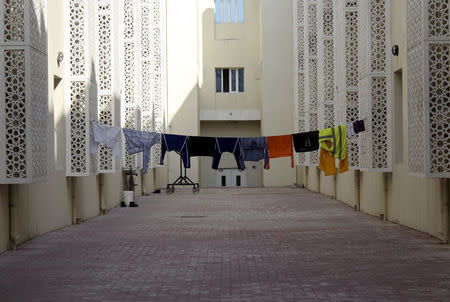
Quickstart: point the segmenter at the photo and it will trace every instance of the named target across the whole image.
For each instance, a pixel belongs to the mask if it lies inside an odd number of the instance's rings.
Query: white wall
[[[197,82],[198,72],[197,52],[198,38],[197,34],[198,30],[198,20],[197,1],[187,1],[167,0],[167,39],[168,81],[168,133],[187,135],[199,135],[198,88]],[[165,183],[174,181],[179,175],[179,156],[171,152],[165,157],[165,165],[168,169],[168,175],[166,179],[159,177],[162,181],[161,186],[165,187]],[[193,180],[198,181],[198,164],[196,160],[191,163],[192,167],[188,172],[189,177]],[[159,176],[164,176],[165,172],[158,168],[157,173],[164,173]]]
[[[262,135],[266,136],[288,134],[293,133],[293,74],[294,63],[293,58],[293,38],[292,1],[262,1],[262,28],[261,32],[262,40]],[[264,186],[284,186],[293,185],[296,181],[296,170],[291,167],[290,158],[283,158],[279,159],[271,159],[270,170],[264,170],[263,181]]]

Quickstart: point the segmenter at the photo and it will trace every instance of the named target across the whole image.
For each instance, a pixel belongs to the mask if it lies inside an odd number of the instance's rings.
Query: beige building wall
[[[197,49],[198,41],[198,10],[197,1],[185,1],[169,0],[167,3],[167,72],[168,78],[167,129],[167,133],[186,135],[199,135],[198,87],[197,83],[198,71],[198,53]],[[167,184],[175,181],[179,175],[179,156],[174,152],[168,152],[165,158],[165,168],[158,168],[155,170],[157,175],[152,179],[152,174],[144,175],[144,183],[148,185],[153,182],[160,188],[165,188]],[[194,181],[198,181],[198,162],[194,159],[191,163],[191,169],[188,169],[188,176]]]
[[[144,174],[142,177],[142,194],[145,195],[154,192],[154,191],[157,187],[156,188],[156,183],[155,179],[156,169],[149,169],[147,174]]]
[[[101,198],[100,202],[101,208],[106,210],[106,211],[110,210],[118,205],[122,199],[121,193],[122,191],[123,181],[122,176],[122,172],[116,172],[118,173],[105,174],[101,175],[100,190]]]
[[[261,33],[260,28],[261,0],[244,1],[244,23],[225,23],[215,24],[214,1],[204,0],[199,0],[199,25],[201,29],[201,43],[199,47],[199,105],[201,111],[210,110],[215,111],[218,117],[222,111],[245,110],[255,110],[257,114],[261,108],[261,52],[260,45]],[[216,81],[215,68],[228,67],[244,68],[244,93],[216,93]]]
[[[359,171],[353,171],[351,170],[345,173],[337,175],[335,179],[335,183],[333,185],[336,191],[334,195],[337,200],[341,201],[346,204],[353,208],[359,209],[360,205],[359,204],[359,175]],[[352,187],[354,189],[348,189]]]
[[[293,23],[292,16],[293,6],[293,1],[262,1],[261,27],[262,69],[262,135],[267,136],[289,134],[293,133],[293,114],[294,108],[293,101],[293,71],[294,67],[293,52]],[[263,181],[263,186],[289,186],[296,183],[296,170],[291,167],[290,158],[281,158],[277,159],[271,159],[270,166],[270,170],[264,170]]]
[[[85,220],[96,216],[100,214],[99,183],[99,176],[89,176],[87,177],[77,177],[75,184],[75,200],[77,207],[77,219]]]
[[[425,232],[445,241],[448,241],[449,224],[448,219],[448,197],[449,183],[447,179],[428,179],[409,175],[408,170],[408,103],[407,94],[406,29],[406,0],[391,1],[391,45],[399,45],[400,52],[398,57],[392,56],[392,114],[393,156],[393,172],[387,173],[350,171],[337,176],[334,181],[333,176],[321,176],[318,184],[316,168],[303,168],[306,174],[303,183],[307,188],[313,191],[319,191],[330,196],[335,195],[337,199],[368,214],[384,218],[397,223]]]

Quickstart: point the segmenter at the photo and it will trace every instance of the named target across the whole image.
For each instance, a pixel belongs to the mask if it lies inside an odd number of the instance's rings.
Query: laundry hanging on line
[[[279,136],[271,136],[267,137],[267,142],[269,157],[269,162],[266,169],[270,169],[270,158],[291,157],[291,168],[294,168],[293,145],[292,139],[292,135],[281,135]]]
[[[325,176],[334,175],[336,174],[335,158],[339,159],[339,173],[343,173],[348,171],[347,141],[347,125],[340,126],[319,130],[319,134],[318,141],[321,148],[319,158],[319,169],[325,172]]]
[[[293,134],[293,140],[294,148],[297,153],[304,152],[310,152],[314,151],[319,150],[319,131],[311,131],[309,132]]]
[[[269,157],[267,143],[267,137],[248,137],[246,138],[242,138],[242,142],[244,154],[244,161],[248,161],[257,162],[264,159],[264,168],[267,168],[269,160]]]
[[[219,137],[216,140],[216,146],[215,153],[213,158],[212,169],[217,170],[219,166],[220,158],[221,160],[222,153],[227,152],[231,153],[234,155],[238,169],[240,170],[244,170],[245,166],[243,158],[244,158],[244,151],[242,143],[241,138]]]
[[[128,154],[132,155],[138,153],[143,152],[143,167],[142,172],[145,173],[147,172],[150,158],[150,153],[152,146],[160,142],[161,140],[161,135],[160,133],[141,131],[130,129],[123,129],[123,131],[125,138],[128,150]]]
[[[93,156],[98,153],[99,147],[101,143],[107,147],[111,149],[112,156],[120,156],[122,152],[121,150],[122,146],[121,141],[121,128],[104,125],[100,125],[91,121],[90,152]]]
[[[185,168],[190,168],[190,159],[188,145],[188,136],[179,135],[171,134],[162,134],[161,151],[160,165],[164,165],[164,158],[167,151],[174,151],[178,153],[181,157]]]
[[[270,158],[291,157],[291,168],[295,167],[293,157],[294,149],[296,153],[317,151],[320,145],[319,168],[327,175],[332,175],[336,173],[335,158],[339,158],[339,172],[342,173],[348,170],[347,139],[365,130],[364,119],[345,125],[314,131],[284,135],[264,137],[246,137],[240,138],[189,136],[149,132],[129,129],[123,129],[129,154],[144,152],[143,174],[147,172],[150,155],[150,149],[156,144],[161,143],[161,153],[160,164],[163,165],[166,152],[174,151],[180,154],[185,168],[190,168],[190,157],[201,156],[208,156],[213,158],[212,169],[218,169],[222,153],[229,152],[235,156],[238,169],[245,169],[245,161],[257,161],[264,160],[264,168],[270,169]],[[97,124],[91,123],[93,134],[95,130]],[[108,148],[112,143],[105,144]],[[96,144],[104,142],[100,141]]]

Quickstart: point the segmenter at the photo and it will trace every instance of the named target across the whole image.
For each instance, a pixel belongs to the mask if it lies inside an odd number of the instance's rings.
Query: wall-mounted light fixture
[[[399,47],[398,45],[394,45],[392,48],[392,53],[394,56],[398,56],[399,54]]]
[[[64,56],[62,52],[58,52],[57,59],[58,66],[63,60],[64,58]]]

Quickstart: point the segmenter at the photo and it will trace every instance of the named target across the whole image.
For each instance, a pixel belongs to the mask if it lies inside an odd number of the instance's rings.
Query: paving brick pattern
[[[177,189],[174,195],[156,194],[140,199],[140,208],[116,208],[104,216],[42,236],[20,246],[18,250],[8,252],[0,256],[0,301],[450,301],[450,247],[422,233],[363,214],[327,197],[300,189],[278,189],[202,190],[198,196],[189,191]]]

